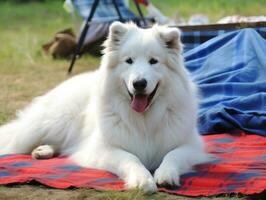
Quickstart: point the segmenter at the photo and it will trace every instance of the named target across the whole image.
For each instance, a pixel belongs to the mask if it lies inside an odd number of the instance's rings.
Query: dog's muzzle
[[[143,92],[139,90],[136,90],[134,94],[131,94],[128,89],[129,96],[131,97],[131,108],[137,112],[140,113],[142,113],[146,111],[150,104],[157,91],[159,84],[158,82],[155,88],[150,94],[146,94]]]

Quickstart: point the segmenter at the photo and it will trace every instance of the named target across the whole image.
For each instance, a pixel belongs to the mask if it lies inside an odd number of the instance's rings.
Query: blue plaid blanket
[[[201,105],[199,113],[199,129],[202,134],[229,131],[236,129],[241,129],[247,132],[255,133],[266,136],[266,40],[253,29],[243,29],[239,31],[235,31],[220,35],[185,53],[186,66],[191,72],[194,79],[199,85],[202,97]]]
[[[186,31],[182,32],[182,41],[184,45],[184,52],[185,52],[192,49],[213,38],[223,34],[235,31],[237,29],[219,29],[215,30],[206,30],[190,31]],[[266,38],[266,27],[257,27],[255,28],[254,28],[262,37]]]

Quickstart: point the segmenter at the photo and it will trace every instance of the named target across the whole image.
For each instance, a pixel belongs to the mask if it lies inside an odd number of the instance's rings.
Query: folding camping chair
[[[86,20],[83,30],[81,32],[77,46],[74,54],[71,61],[68,71],[69,75],[72,71],[76,60],[80,55],[80,52],[84,42],[86,35],[88,31],[94,15],[98,5],[99,5],[100,0],[94,0],[89,14],[87,19]],[[139,4],[137,0],[133,0],[134,3],[138,12],[140,18],[143,26],[147,26],[147,22],[146,19],[145,19]],[[119,7],[117,3],[117,0],[112,0],[112,3],[116,11],[118,18],[119,21],[124,22],[127,20],[125,19],[124,19],[119,9]]]

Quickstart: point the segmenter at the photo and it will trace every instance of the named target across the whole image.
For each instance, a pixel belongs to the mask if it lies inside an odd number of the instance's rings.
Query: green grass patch
[[[265,11],[266,1],[264,0],[184,0],[169,0],[165,1],[159,0],[152,0],[151,2],[157,7],[166,15],[170,17],[175,18],[177,13],[181,16],[185,18],[186,22],[192,14],[196,14],[200,13],[208,16],[211,22],[216,22],[221,18],[230,15],[242,15],[246,16],[259,15],[266,15]]]

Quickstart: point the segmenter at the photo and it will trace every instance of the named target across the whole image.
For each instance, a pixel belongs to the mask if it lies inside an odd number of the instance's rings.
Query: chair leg
[[[134,2],[140,17],[142,21],[144,26],[147,27],[148,25],[145,19],[141,9],[138,2],[136,1],[138,0],[133,0]]]
[[[121,13],[117,4],[117,1],[116,0],[112,0],[112,2],[118,15],[119,19],[119,21],[124,22],[124,20]]]
[[[76,60],[80,53],[80,51],[82,47],[87,33],[89,28],[89,24],[91,21],[95,13],[95,12],[100,0],[95,0],[93,4],[89,15],[87,19],[84,27],[82,31],[77,45],[76,50],[73,56],[68,70],[68,74],[71,74],[72,71]]]

